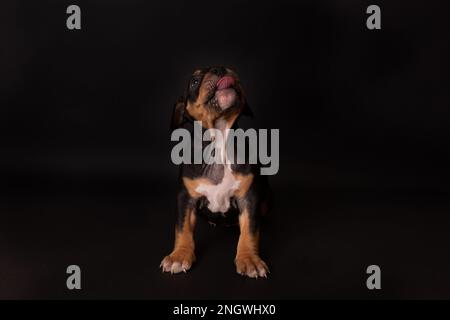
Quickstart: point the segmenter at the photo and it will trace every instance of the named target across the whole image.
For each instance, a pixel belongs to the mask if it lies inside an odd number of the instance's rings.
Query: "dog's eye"
[[[192,87],[190,88],[197,86],[199,83],[199,79],[192,79],[191,82],[190,86]]]

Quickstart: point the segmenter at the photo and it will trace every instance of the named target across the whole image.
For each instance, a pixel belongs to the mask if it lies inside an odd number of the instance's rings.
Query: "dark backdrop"
[[[204,1],[3,1],[0,10],[0,107],[1,174],[0,241],[0,298],[450,298],[449,213],[449,98],[450,62],[448,4],[444,1],[375,1],[382,9],[382,30],[369,31],[365,26],[369,1]],[[275,206],[262,232],[262,255],[273,271],[268,280],[251,280],[236,276],[233,263],[238,234],[235,228],[211,227],[200,221],[196,235],[198,262],[188,275],[171,276],[160,272],[157,265],[172,246],[177,166],[170,163],[169,123],[173,102],[182,93],[191,72],[198,67],[217,64],[235,67],[240,75],[255,115],[255,126],[280,129],[280,172],[270,178],[275,194]],[[82,7],[82,31],[69,31],[66,27],[66,7],[72,3]],[[82,269],[82,291],[66,290],[66,266],[77,263]],[[378,264],[382,271],[382,291],[368,291],[365,285],[367,265]]]

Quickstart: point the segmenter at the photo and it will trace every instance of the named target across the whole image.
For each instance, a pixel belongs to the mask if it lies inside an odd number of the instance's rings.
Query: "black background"
[[[444,1],[230,1],[216,2],[184,1],[53,1],[2,1],[0,12],[0,139],[1,143],[0,270],[0,298],[226,298],[450,298],[449,169],[450,38],[449,5]],[[233,228],[211,227],[201,220],[197,229],[197,264],[187,275],[170,276],[158,270],[159,262],[172,248],[177,167],[170,162],[169,121],[174,101],[182,93],[191,72],[197,68],[217,64],[235,67],[243,82],[258,127],[280,129],[280,173],[270,178],[275,194],[275,206],[262,232],[261,254],[271,269],[269,280],[250,280],[236,275],[233,260],[239,231]],[[82,291],[66,290],[66,266],[77,263],[82,269]],[[66,28],[66,7],[72,3],[82,7],[82,30],[71,31]],[[369,291],[365,286],[367,265],[378,264],[382,271],[382,290]],[[366,29],[366,7],[377,3],[382,9],[382,30]]]

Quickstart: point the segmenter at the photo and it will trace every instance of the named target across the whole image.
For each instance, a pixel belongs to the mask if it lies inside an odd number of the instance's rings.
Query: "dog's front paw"
[[[258,255],[254,254],[247,254],[245,255],[241,255],[237,256],[235,260],[236,268],[237,273],[241,275],[245,275],[251,278],[255,278],[262,277],[267,278],[267,274],[270,272],[266,264]]]
[[[193,252],[186,250],[174,250],[172,253],[164,258],[161,263],[160,266],[163,272],[169,272],[172,274],[176,274],[182,272],[186,272],[190,269],[192,265],[195,260],[195,256]]]

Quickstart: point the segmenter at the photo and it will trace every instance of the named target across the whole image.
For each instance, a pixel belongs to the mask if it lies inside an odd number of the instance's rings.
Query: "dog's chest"
[[[234,193],[239,187],[240,182],[236,180],[232,173],[231,169],[225,165],[222,180],[217,184],[201,184],[196,188],[196,192],[200,193],[206,197],[208,201],[208,209],[212,212],[219,212],[224,213],[228,211],[230,207],[230,199]]]
[[[213,165],[208,175],[216,176],[220,175],[223,170],[222,179],[216,184],[201,184],[196,188],[196,192],[200,193],[206,197],[208,201],[208,209],[212,212],[219,212],[224,213],[228,211],[230,207],[230,199],[238,188],[240,183],[234,176],[232,172],[231,167],[227,162],[226,156],[225,143],[227,137],[226,133],[222,144],[217,146],[222,157],[223,165]],[[219,124],[219,129],[224,133],[224,124]]]

